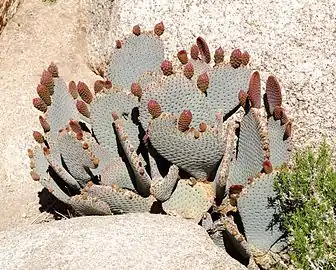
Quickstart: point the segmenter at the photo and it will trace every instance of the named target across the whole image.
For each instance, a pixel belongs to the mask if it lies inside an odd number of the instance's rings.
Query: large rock
[[[97,269],[173,269],[196,270],[219,269],[223,270],[236,269],[247,269],[233,259],[223,250],[215,246],[203,228],[189,221],[168,216],[145,214],[128,214],[124,215],[99,217],[84,217],[36,225],[3,232],[0,232],[0,269],[4,270],[17,269]]]
[[[10,18],[15,14],[18,6],[20,2],[20,0],[0,0],[0,34]]]

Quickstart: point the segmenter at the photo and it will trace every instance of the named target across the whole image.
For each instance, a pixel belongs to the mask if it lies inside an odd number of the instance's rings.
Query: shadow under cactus
[[[63,219],[64,217],[69,218],[76,216],[75,212],[72,209],[68,204],[66,204],[58,199],[45,188],[43,188],[38,194],[40,207],[39,210],[41,213],[46,212],[52,214],[54,219],[57,220]]]

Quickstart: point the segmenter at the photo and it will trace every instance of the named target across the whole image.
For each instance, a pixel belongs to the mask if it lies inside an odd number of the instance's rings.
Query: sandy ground
[[[336,99],[334,92],[336,77],[336,57],[335,53],[336,41],[336,5],[334,0],[315,1],[309,0],[253,1],[218,1],[178,0],[169,4],[165,1],[145,1],[115,0],[116,8],[106,10],[105,22],[111,20],[110,30],[102,46],[93,43],[94,38],[89,37],[90,45],[88,49],[92,53],[91,62],[95,59],[94,53],[103,53],[115,38],[130,31],[135,24],[148,28],[162,20],[166,26],[166,31],[163,37],[167,45],[167,55],[171,55],[181,49],[188,49],[197,36],[201,35],[209,42],[211,50],[221,45],[227,53],[235,47],[239,47],[249,52],[252,57],[252,67],[260,70],[263,81],[271,72],[280,79],[285,97],[285,104],[294,120],[294,142],[296,147],[319,141],[325,133],[331,142],[336,142],[335,130],[336,118],[334,106]],[[39,200],[37,194],[41,189],[39,184],[32,181],[29,176],[29,166],[26,151],[32,144],[32,129],[39,129],[38,113],[31,104],[42,71],[52,60],[58,65],[61,75],[67,80],[83,80],[91,86],[96,77],[85,65],[86,45],[82,29],[78,25],[81,4],[89,4],[90,0],[59,0],[51,6],[35,0],[25,0],[14,17],[8,24],[0,37],[0,112],[3,116],[0,120],[1,139],[0,144],[0,202],[3,206],[0,211],[0,230],[34,221],[39,214]],[[106,0],[98,0],[97,3],[109,2]]]

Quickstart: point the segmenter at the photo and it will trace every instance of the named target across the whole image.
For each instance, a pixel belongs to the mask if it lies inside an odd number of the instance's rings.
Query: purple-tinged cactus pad
[[[269,76],[266,83],[266,91],[267,103],[268,103],[266,107],[268,110],[269,115],[273,115],[274,109],[276,106],[281,107],[282,103],[282,98],[280,86],[277,80],[274,76]]]

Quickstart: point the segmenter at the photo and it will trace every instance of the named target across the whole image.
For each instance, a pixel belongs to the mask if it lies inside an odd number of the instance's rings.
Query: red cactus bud
[[[288,121],[286,124],[285,130],[283,138],[283,140],[287,140],[290,136],[291,138],[292,128],[292,122]]]
[[[51,98],[50,93],[46,86],[41,84],[40,83],[37,87],[37,93],[41,99],[45,102],[47,106],[50,106],[51,104]]]
[[[80,125],[78,121],[74,120],[70,120],[69,123],[70,128],[74,131],[73,132],[77,133],[82,132],[81,126]]]
[[[155,100],[150,100],[147,105],[148,110],[150,114],[151,114],[153,118],[156,118],[160,116],[161,114],[161,107],[157,101]]]
[[[78,92],[76,84],[74,81],[70,81],[69,84],[68,90],[72,97],[75,99],[78,97]]]
[[[141,34],[141,30],[139,25],[136,25],[134,26],[132,31],[134,35],[139,36]]]
[[[179,60],[181,63],[181,64],[185,65],[184,64],[188,63],[188,59],[187,52],[184,50],[182,50],[178,52],[177,56]]]
[[[265,160],[263,163],[263,172],[267,174],[270,174],[273,170],[272,165],[270,161],[271,160]]]
[[[30,174],[33,180],[35,181],[39,181],[40,179],[40,175],[33,171],[31,171]]]
[[[241,50],[240,49],[236,49],[232,51],[230,58],[230,63],[233,68],[238,68],[241,64],[242,60],[241,56],[242,56]]]
[[[280,120],[282,117],[283,113],[283,109],[279,106],[275,106],[274,109],[273,115],[275,120]]]
[[[77,89],[80,96],[83,100],[84,101],[89,104],[92,102],[93,98],[93,96],[87,85],[83,82],[78,82]]]
[[[282,113],[282,115],[280,121],[281,119],[281,125],[283,125],[289,122],[289,120],[283,108]]]
[[[193,77],[194,73],[194,68],[191,62],[188,62],[184,67],[184,75],[189,79],[191,79]]]
[[[135,96],[139,98],[141,98],[142,94],[142,90],[139,84],[137,83],[132,83],[131,88],[131,93]]]
[[[254,177],[250,176],[248,178],[248,184],[252,184],[253,182],[253,178]]]
[[[154,32],[157,36],[161,36],[163,33],[165,29],[163,22],[159,22],[161,23],[156,24],[154,28]]]
[[[114,121],[118,120],[119,118],[118,114],[116,112],[112,112],[112,114],[111,114]]]
[[[82,147],[85,151],[86,150],[89,148],[89,144],[86,142],[85,141],[82,145]]]
[[[97,80],[96,82],[95,80],[94,87],[94,93],[96,94],[103,90],[105,86],[105,82],[101,80]]]
[[[236,184],[238,185],[232,185],[229,189],[229,194],[238,194],[243,190],[244,186],[242,185]]]
[[[33,136],[36,142],[41,143],[45,142],[44,141],[44,138],[42,134],[41,133],[37,131],[33,131]]]
[[[39,120],[42,127],[45,133],[50,131],[50,126],[46,119],[42,116],[39,116]]]
[[[192,114],[190,110],[184,110],[181,114],[178,121],[178,129],[182,132],[184,132],[189,129],[189,126],[192,120]]]
[[[84,135],[82,131],[77,133],[76,134],[76,139],[80,141],[81,140],[82,140]]]
[[[248,52],[246,51],[244,51],[241,55],[241,64],[245,66],[248,64],[250,60],[250,56]]]
[[[50,72],[45,70],[46,71],[43,71],[40,81],[40,84],[44,85],[45,86],[46,86],[49,91],[50,95],[52,95],[54,91],[53,89],[54,85],[52,74]]]
[[[43,147],[43,151],[44,155],[49,155],[50,153],[50,151],[48,147]]]
[[[218,64],[224,61],[224,52],[222,48],[220,47],[218,48],[217,48],[215,52],[214,57],[215,64]]]
[[[238,95],[239,102],[242,107],[245,108],[247,99],[248,96],[246,92],[242,90],[241,89]]]
[[[207,74],[208,73],[203,73],[200,75],[199,76],[197,80],[197,86],[200,90],[200,91],[204,93],[208,89],[209,85],[209,78]]]
[[[90,117],[90,113],[87,105],[84,101],[80,100],[77,100],[76,105],[77,110],[84,116],[89,118]]]
[[[260,75],[258,71],[255,71],[251,76],[249,82],[249,86],[248,95],[251,102],[252,107],[255,108],[260,108],[261,104],[261,92]]]
[[[119,49],[122,47],[122,43],[121,40],[116,40],[116,48]]]
[[[195,60],[199,59],[199,47],[195,44],[193,45],[192,46],[190,52],[190,54],[191,58]]]
[[[269,76],[266,82],[266,94],[267,100],[269,107],[269,113],[272,114],[273,112],[274,107],[277,106],[281,107],[282,101],[281,89],[279,84],[277,80],[273,75]]]
[[[201,132],[205,132],[207,128],[207,124],[203,122],[202,121],[199,125],[199,131]]]
[[[165,60],[161,63],[161,67],[160,65],[162,71],[164,75],[168,76],[172,74],[173,73],[173,69],[172,62],[169,61],[169,60]]]
[[[40,98],[34,98],[33,101],[33,106],[37,109],[43,112],[46,112],[48,108],[46,103]]]
[[[108,89],[112,88],[112,82],[110,80],[106,80],[105,83],[105,88]]]
[[[47,69],[47,71],[51,73],[52,75],[52,77],[59,77],[58,71],[58,67],[52,62]]]
[[[211,56],[209,48],[206,42],[202,37],[198,37],[196,40],[197,45],[201,54],[201,57],[204,62],[209,63],[210,63],[211,59]]]

